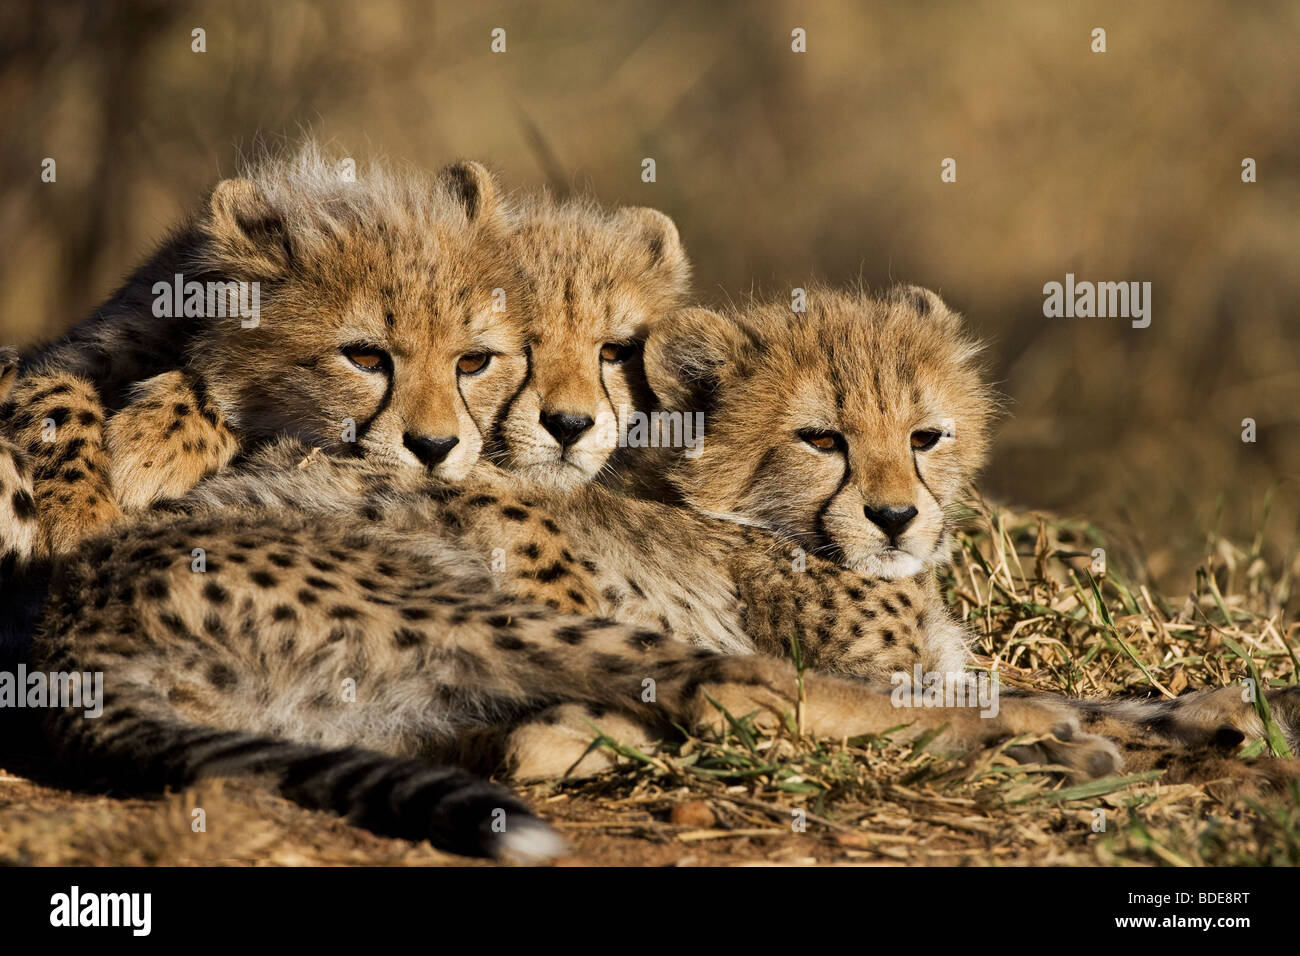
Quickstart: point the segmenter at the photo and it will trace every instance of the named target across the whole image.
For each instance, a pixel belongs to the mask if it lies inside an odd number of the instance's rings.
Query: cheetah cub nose
[[[432,469],[439,465],[459,442],[458,436],[435,438],[414,435],[408,432],[403,434],[403,441],[406,448],[427,468]]]
[[[874,508],[866,505],[864,512],[867,518],[885,533],[891,544],[895,544],[898,538],[902,534],[919,512],[915,506]]]
[[[567,448],[579,439],[578,438],[594,424],[594,420],[588,415],[577,415],[561,412],[557,413],[542,411],[540,418],[541,423],[563,448]]]

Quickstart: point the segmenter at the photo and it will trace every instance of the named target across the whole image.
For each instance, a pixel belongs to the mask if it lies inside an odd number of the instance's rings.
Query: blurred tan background
[[[1295,551],[1300,457],[1300,5],[1293,2],[832,2],[431,2],[201,3],[10,0],[0,7],[0,343],[29,344],[83,317],[215,179],[232,171],[241,152],[312,132],[362,161],[379,154],[430,168],[461,155],[487,160],[514,186],[591,189],[606,202],[656,205],[676,218],[695,263],[699,298],[712,303],[753,290],[785,295],[812,273],[832,281],[914,281],[938,289],[990,341],[990,362],[1011,406],[983,487],[1006,502],[1082,515],[1144,548],[1157,578],[1185,574],[1214,528],[1249,540],[1261,523],[1266,489],[1277,486],[1264,546],[1276,558]],[[1143,331],[1120,319],[1044,319],[1042,286],[1069,273],[1086,280],[1153,282],[1153,323]],[[58,183],[40,182],[42,158],[56,158]],[[1242,418],[1258,421],[1258,443],[1241,443]],[[1090,52],[1092,28],[1107,29],[1107,53]],[[641,183],[641,159],[656,158],[658,182]],[[942,158],[957,159],[957,183],[940,182]],[[1258,183],[1241,183],[1242,158],[1257,160]],[[807,30],[807,54],[791,53],[792,28]],[[507,53],[489,51],[494,27],[507,30]],[[191,53],[192,28],[206,29],[207,53]]]

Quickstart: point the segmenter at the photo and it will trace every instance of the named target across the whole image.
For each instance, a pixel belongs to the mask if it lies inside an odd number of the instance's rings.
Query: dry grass
[[[1262,555],[1263,526],[1248,546],[1213,536],[1207,541],[1205,556],[1182,593],[1164,595],[1145,583],[1142,565],[1110,548],[1101,531],[1087,523],[1012,512],[980,502],[970,514],[973,529],[961,536],[961,550],[946,585],[950,603],[976,633],[983,664],[1011,683],[1084,696],[1129,692],[1156,692],[1172,697],[1189,686],[1221,686],[1247,674],[1242,669],[1257,665],[1262,678],[1292,684],[1300,667],[1295,654],[1300,623],[1286,623],[1285,612],[1300,563],[1294,555],[1272,566]]]
[[[541,804],[554,812],[576,803],[606,807],[605,822],[583,822],[614,834],[633,829],[643,838],[687,844],[693,857],[718,840],[744,844],[756,859],[924,864],[1293,865],[1300,863],[1300,783],[1264,799],[1226,780],[1202,785],[1162,783],[1159,771],[1070,787],[1046,769],[1017,765],[997,750],[954,761],[883,740],[806,741],[791,733],[764,736],[739,717],[725,738],[694,738],[655,757],[636,753],[606,739],[601,745],[622,754],[627,769],[610,777],[538,790]],[[950,601],[976,633],[981,665],[1011,685],[1088,696],[1146,692],[1173,695],[1189,687],[1221,686],[1251,674],[1274,684],[1295,683],[1297,629],[1282,616],[1298,563],[1271,568],[1261,557],[1258,537],[1246,548],[1215,538],[1186,593],[1169,597],[1137,584],[1140,566],[1125,574],[1112,555],[1103,572],[1092,554],[1106,539],[1088,524],[1014,513],[978,502],[947,585]],[[674,823],[674,808],[686,805],[692,817],[715,821],[708,829]],[[792,810],[806,810],[806,832],[792,832]],[[1094,832],[1101,811],[1106,831]]]

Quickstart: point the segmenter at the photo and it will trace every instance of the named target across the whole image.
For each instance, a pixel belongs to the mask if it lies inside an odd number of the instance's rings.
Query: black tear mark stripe
[[[915,475],[922,486],[935,504],[939,509],[942,515],[943,509],[938,497],[932,490],[922,475],[919,468],[919,463],[915,449],[913,449],[912,454],[913,467]]]
[[[525,345],[523,351],[526,364],[526,372],[523,380],[517,389],[502,406],[491,430],[491,442],[494,447],[504,450],[505,441],[504,436],[504,424],[513,408],[515,403],[532,382],[534,373],[531,346]]]
[[[459,399],[466,412],[467,416],[474,427],[478,435],[481,449],[486,440],[483,429],[475,418],[473,412],[463,391],[462,376],[457,374],[455,379],[456,383],[456,392]]]
[[[371,416],[357,425],[356,439],[359,445],[361,439],[367,435],[370,429],[378,418],[390,405],[394,397],[396,381],[396,371],[392,364],[387,364],[388,378],[385,392],[378,406]]]
[[[844,472],[839,483],[836,488],[825,500],[819,508],[814,517],[813,526],[814,535],[821,548],[825,549],[827,558],[836,564],[842,564],[844,556],[843,550],[830,537],[825,528],[825,517],[832,503],[845,488],[851,479],[854,470],[845,457]]]

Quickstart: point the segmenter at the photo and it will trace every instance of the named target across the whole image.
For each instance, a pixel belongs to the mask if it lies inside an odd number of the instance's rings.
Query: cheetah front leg
[[[123,513],[139,511],[161,499],[184,494],[206,474],[224,467],[237,451],[237,440],[195,376],[180,372],[163,373],[138,384],[131,403],[107,420],[99,393],[84,380],[68,372],[37,373],[14,383],[16,355],[7,360],[10,417],[8,427],[18,446],[3,456],[12,463],[0,466],[4,489],[14,485],[9,507],[13,515],[5,519],[0,537],[5,553],[50,555],[65,554],[86,538],[121,519]],[[35,509],[25,509],[24,489],[35,503]]]
[[[926,748],[935,752],[957,754],[1023,737],[1023,745],[1007,749],[1008,755],[1023,762],[1046,762],[1065,767],[1072,775],[1085,778],[1101,777],[1118,771],[1122,763],[1117,747],[1108,739],[1084,732],[1075,713],[1060,703],[1042,699],[1003,699],[996,712],[987,714],[977,707],[898,707],[890,687],[817,673],[804,674],[804,731],[814,737],[837,739],[863,735],[885,735],[904,742],[926,738]],[[789,663],[756,656],[719,659],[715,665],[719,679],[700,684],[684,704],[691,710],[690,722],[712,727],[717,733],[725,730],[727,719],[714,702],[733,716],[753,714],[757,725],[774,727],[796,708],[794,669]]]
[[[601,735],[645,753],[652,751],[663,738],[647,725],[624,714],[588,704],[564,704],[551,708],[510,731],[505,744],[505,766],[511,778],[521,781],[568,778],[586,778],[613,768],[616,764],[616,758],[606,750],[592,745]]]
[[[33,494],[31,480],[23,453],[17,446],[0,436],[0,576],[26,564],[32,556],[38,529],[37,510]],[[17,380],[19,356],[15,349],[0,349],[0,403],[4,403]]]
[[[756,725],[775,731],[798,707],[795,672],[789,663],[759,656],[725,657],[702,652],[685,662],[645,670],[656,678],[658,702],[630,710],[611,699],[558,705],[513,729],[506,741],[506,768],[515,779],[528,780],[591,776],[614,766],[614,757],[590,746],[600,733],[647,753],[663,738],[655,708],[661,708],[671,722],[725,732],[730,716],[751,716]],[[1006,748],[1007,755],[1020,762],[1058,765],[1079,778],[1101,777],[1120,771],[1120,753],[1109,739],[1084,732],[1071,709],[1049,699],[1004,699],[996,715],[983,716],[977,708],[947,707],[900,709],[888,688],[823,674],[805,673],[804,729],[812,737],[839,739],[863,735],[886,735],[905,742],[926,737],[926,749],[954,755],[1020,738],[1020,742]],[[592,649],[593,656],[609,658],[609,652]]]
[[[554,690],[557,676],[587,684],[579,700],[545,711],[542,718],[517,727],[507,745],[507,766],[521,779],[599,772],[611,763],[607,755],[582,756],[596,735],[591,726],[644,751],[671,725],[703,727],[719,734],[727,730],[727,716],[751,716],[757,726],[773,731],[802,708],[805,734],[834,740],[863,735],[886,735],[903,742],[924,739],[927,750],[958,755],[982,747],[1019,740],[1005,752],[1018,761],[1059,765],[1075,777],[1090,778],[1117,773],[1123,761],[1111,740],[1083,731],[1076,713],[1062,702],[1048,699],[1004,699],[993,714],[974,707],[899,707],[889,686],[818,673],[803,674],[804,698],[800,709],[797,674],[791,663],[759,655],[727,656],[705,651],[681,651],[674,643],[651,631],[572,621],[552,630],[543,644],[565,660],[562,671],[529,676]],[[598,719],[588,719],[591,703],[603,708]],[[645,698],[646,678],[651,678],[652,699]]]
[[[126,512],[140,511],[160,500],[179,497],[194,487],[204,476],[223,469],[238,451],[238,442],[220,409],[207,395],[200,378],[186,371],[173,371],[151,377],[134,386],[130,403],[106,422],[110,482],[119,507]]]
[[[30,546],[31,554],[39,556],[62,554],[71,550],[85,537],[110,525],[123,516],[110,491],[103,432],[104,410],[98,394],[91,384],[68,372],[27,375],[12,385],[6,406],[10,411],[6,425],[10,438],[26,459],[37,523]]]

